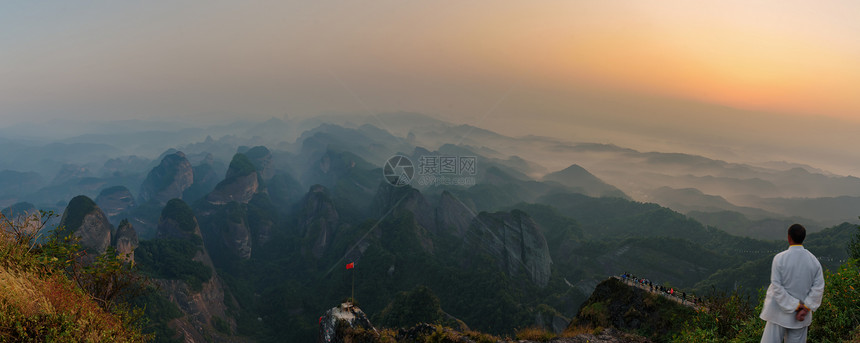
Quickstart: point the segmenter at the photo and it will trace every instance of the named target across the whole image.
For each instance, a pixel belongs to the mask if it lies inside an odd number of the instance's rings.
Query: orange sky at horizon
[[[738,3],[729,1],[719,6],[698,8],[694,5],[674,3],[659,8],[653,4],[630,7],[630,3],[611,5],[577,6],[568,12],[545,13],[549,17],[563,23],[559,17],[576,13],[578,21],[545,28],[522,43],[530,48],[528,54],[541,54],[540,73],[557,81],[574,80],[606,88],[662,96],[683,98],[744,109],[794,115],[826,116],[860,122],[860,43],[860,24],[841,26],[826,14],[844,10],[840,15],[860,14],[860,8],[854,3],[846,10],[835,6],[817,16],[805,17],[811,4],[785,3],[788,8],[773,8],[770,17],[759,8],[747,8],[748,13],[731,6]],[[607,13],[612,13],[611,20],[607,20]],[[594,11],[591,16],[582,11]]]
[[[343,97],[343,84],[360,86],[368,108],[381,111],[413,110],[457,117],[482,110],[487,100],[475,94],[504,94],[504,87],[564,95],[571,90],[602,91],[622,97],[630,94],[683,99],[784,115],[825,116],[860,122],[860,2],[845,0],[821,2],[763,0],[681,1],[545,1],[527,2],[508,0],[464,2],[284,2],[261,4],[222,2],[208,6],[148,3],[72,6],[72,13],[37,1],[0,7],[0,76],[0,111],[17,114],[98,113],[104,118],[152,112],[169,117],[216,111],[270,113],[297,112],[309,115],[356,109],[353,97]],[[461,101],[459,109],[448,111],[444,103]],[[557,106],[567,105],[562,95]],[[335,74],[344,84],[331,80]]]

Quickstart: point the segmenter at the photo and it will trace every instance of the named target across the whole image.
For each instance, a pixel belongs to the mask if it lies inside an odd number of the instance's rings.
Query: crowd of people
[[[652,293],[659,294],[675,300],[683,304],[697,306],[702,303],[703,299],[693,294],[688,295],[685,291],[676,290],[674,287],[668,287],[653,283],[650,279],[638,277],[626,272],[618,276],[620,280],[632,286],[637,286]]]

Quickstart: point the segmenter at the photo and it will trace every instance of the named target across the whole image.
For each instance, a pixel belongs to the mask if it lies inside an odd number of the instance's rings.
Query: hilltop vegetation
[[[0,303],[0,341],[19,342],[61,341],[66,342],[147,342],[152,336],[141,333],[145,322],[139,309],[132,308],[125,302],[144,288],[143,280],[110,249],[103,255],[88,261],[83,260],[82,250],[74,238],[59,235],[59,230],[41,239],[35,232],[23,231],[20,222],[13,222],[0,215]]]

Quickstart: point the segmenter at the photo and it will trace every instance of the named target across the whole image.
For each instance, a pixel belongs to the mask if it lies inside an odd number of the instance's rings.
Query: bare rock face
[[[250,201],[257,192],[259,187],[258,177],[255,167],[245,154],[237,153],[231,162],[227,172],[226,178],[217,185],[214,191],[207,195],[206,200],[210,203],[216,205],[223,205],[233,201],[246,204]]]
[[[313,244],[310,249],[314,257],[320,258],[331,243],[339,225],[339,216],[334,204],[329,197],[327,189],[320,185],[313,185],[302,201],[302,209],[299,215],[299,229],[303,236],[312,240]]]
[[[272,153],[264,146],[256,146],[244,152],[244,153],[252,163],[259,174],[262,180],[269,180],[274,176],[275,172],[272,162]]]
[[[456,236],[461,238],[465,237],[466,231],[469,227],[476,216],[477,212],[474,207],[474,204],[462,202],[449,192],[445,191],[441,194],[440,201],[436,213],[439,229],[443,231],[447,231],[452,233]]]
[[[154,200],[161,204],[165,203],[171,199],[176,198],[181,198],[184,190],[191,186],[194,180],[193,169],[190,163],[186,158],[184,153],[178,151],[164,157],[159,165],[152,170],[142,184],[140,194],[140,198],[142,202]]]
[[[365,332],[369,331],[371,335],[378,337],[378,331],[373,326],[364,312],[360,309],[349,303],[344,303],[329,310],[319,318],[320,331],[319,332],[318,342],[323,343],[342,343],[354,341],[351,333],[356,329],[364,329]]]
[[[546,240],[538,226],[525,212],[515,210],[511,212],[481,213],[474,219],[470,228],[475,234],[470,237],[480,237],[478,241],[474,242],[477,246],[494,256],[498,262],[498,266],[510,275],[514,275],[524,270],[534,283],[542,287],[546,286],[550,277],[552,262]]]
[[[248,212],[247,221],[251,232],[254,236],[254,245],[261,246],[265,244],[271,239],[277,218],[278,214],[278,209],[271,201],[268,193],[259,193],[248,203]]]
[[[200,290],[194,290],[183,280],[160,279],[156,280],[163,294],[172,302],[178,305],[184,315],[171,321],[170,325],[178,332],[184,342],[234,342],[235,338],[225,336],[221,333],[214,329],[213,318],[219,318],[227,323],[230,327],[231,331],[235,330],[235,324],[226,314],[224,285],[214,268],[212,261],[203,243],[200,228],[191,208],[183,201],[179,199],[171,199],[164,208],[158,226],[158,238],[169,238],[191,240],[197,243],[200,247],[192,259],[212,270],[212,276],[207,280],[203,282]]]
[[[210,280],[202,284],[202,290],[195,292],[182,280],[170,280],[160,279],[156,280],[162,291],[170,301],[178,305],[184,316],[173,320],[170,324],[179,334],[184,342],[231,342],[235,340],[230,337],[224,337],[213,328],[212,318],[216,317],[225,320],[229,318],[226,314],[226,308],[224,304],[225,296],[223,283],[216,274]],[[233,331],[235,326],[228,322]]]
[[[95,200],[95,201],[108,217],[112,218],[127,210],[128,210],[136,206],[134,198],[129,189],[124,186],[115,186],[103,189]]]
[[[113,228],[107,217],[97,205],[90,198],[83,195],[79,195],[71,200],[65,210],[61,218],[60,224],[66,232],[71,232],[80,237],[82,246],[99,254],[103,253],[111,243],[111,237]]]
[[[134,250],[139,246],[139,242],[137,234],[132,225],[127,220],[123,220],[119,225],[113,239],[113,244],[119,256],[124,258],[128,261],[134,261]]]
[[[247,215],[244,206],[235,202],[231,202],[224,208],[227,218],[220,229],[220,235],[222,242],[229,252],[242,259],[246,259],[250,258],[252,249],[251,246],[251,234],[247,220]]]
[[[418,190],[409,186],[401,187],[396,187],[391,185],[386,182],[382,182],[373,201],[372,207],[372,211],[377,217],[381,217],[390,211],[405,210],[412,212],[418,225],[431,232],[435,233],[437,229],[436,216],[436,212],[434,208]]]

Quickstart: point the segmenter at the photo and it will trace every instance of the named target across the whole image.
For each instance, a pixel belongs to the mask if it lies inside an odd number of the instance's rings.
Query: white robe
[[[776,255],[773,260],[771,274],[771,282],[767,292],[760,318],[785,328],[794,329],[806,327],[810,325],[812,318],[812,313],[807,314],[803,321],[796,321],[795,312],[801,301],[812,311],[816,311],[821,304],[825,284],[821,265],[814,255],[800,245],[792,245],[786,250]]]

